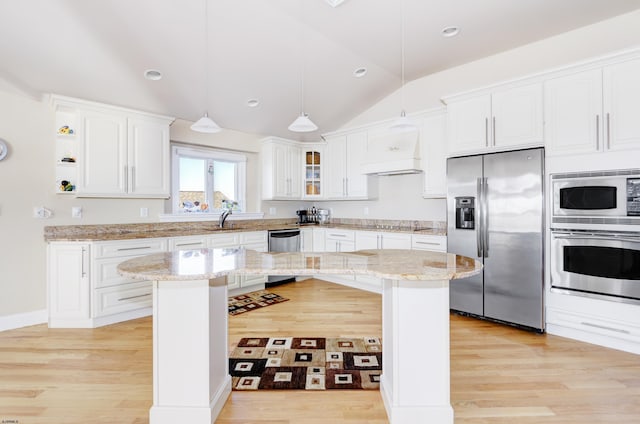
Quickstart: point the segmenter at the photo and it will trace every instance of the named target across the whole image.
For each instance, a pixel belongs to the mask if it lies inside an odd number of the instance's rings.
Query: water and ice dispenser
[[[456,229],[475,229],[475,197],[455,197],[456,206]]]

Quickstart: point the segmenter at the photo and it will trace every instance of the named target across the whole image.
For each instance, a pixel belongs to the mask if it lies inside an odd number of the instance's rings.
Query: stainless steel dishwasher
[[[288,229],[286,230],[270,230],[268,233],[268,252],[300,252],[300,229]],[[272,286],[295,281],[295,276],[286,276],[278,275],[276,276],[268,276],[266,287]]]

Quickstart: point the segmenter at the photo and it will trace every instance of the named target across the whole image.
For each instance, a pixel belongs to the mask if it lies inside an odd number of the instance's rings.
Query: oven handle
[[[619,241],[623,241],[635,243],[640,243],[640,237],[634,238],[632,235],[631,237],[627,236],[623,237],[615,236],[609,236],[589,235],[591,236],[583,235],[575,235],[568,233],[553,233],[553,237],[557,239],[582,240],[596,240]]]

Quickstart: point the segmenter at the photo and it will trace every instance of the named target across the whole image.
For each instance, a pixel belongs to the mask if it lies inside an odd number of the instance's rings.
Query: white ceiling
[[[297,139],[318,139],[320,133],[334,130],[401,86],[401,0],[349,0],[334,9],[324,0],[209,0],[209,32],[208,55],[205,50],[205,0],[1,0],[0,5],[0,80],[33,95],[50,92],[159,113],[194,121],[206,110],[221,127]],[[640,0],[404,0],[406,81],[640,8]],[[302,136],[286,129],[300,111],[300,71],[304,62],[304,109],[320,128],[317,132]],[[142,73],[151,67],[164,73],[161,81],[145,81]],[[454,24],[462,29],[458,37],[442,38],[441,29]],[[357,80],[352,74],[356,67],[367,67],[367,76]],[[246,101],[254,97],[260,100],[259,108],[247,108]],[[208,97],[204,82],[209,79]]]

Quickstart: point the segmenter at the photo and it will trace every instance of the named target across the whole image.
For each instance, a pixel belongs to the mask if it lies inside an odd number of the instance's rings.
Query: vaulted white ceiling
[[[0,79],[20,90],[35,95],[50,92],[164,114],[195,121],[206,111],[221,127],[297,139],[318,139],[320,133],[334,130],[401,86],[401,1],[405,10],[405,75],[407,81],[640,8],[640,0],[349,0],[334,8],[323,0],[4,0],[0,2]],[[286,129],[301,109],[301,69],[304,64],[304,109],[320,129],[303,137]],[[444,38],[439,32],[451,24],[462,28],[458,37]],[[159,69],[164,77],[159,81],[148,81],[143,76],[145,69]],[[205,50],[205,1],[209,1],[208,46]],[[369,70],[364,78],[354,78],[353,71],[362,66]],[[259,99],[259,107],[248,108],[247,99]]]

